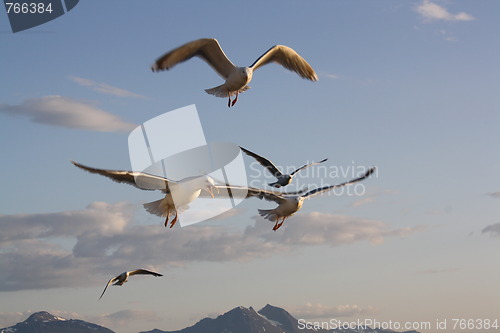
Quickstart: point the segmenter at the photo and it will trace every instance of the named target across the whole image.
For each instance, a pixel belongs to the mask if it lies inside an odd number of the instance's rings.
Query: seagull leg
[[[238,99],[239,92],[237,90],[236,95],[236,96],[234,100],[232,101],[231,106],[234,106]]]
[[[229,91],[228,93],[228,107],[231,107],[231,97],[229,96],[231,96]]]
[[[280,228],[283,224],[285,219],[287,218],[285,217],[284,216],[281,222],[282,223],[277,224],[276,229],[275,231]]]
[[[170,214],[170,208],[167,208],[167,213],[164,225],[166,228],[167,226]]]
[[[174,226],[178,219],[178,213],[176,209],[175,213],[175,217],[172,221],[170,227],[171,228]]]

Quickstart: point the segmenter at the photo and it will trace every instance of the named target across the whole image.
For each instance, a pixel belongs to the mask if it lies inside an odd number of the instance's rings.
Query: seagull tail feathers
[[[160,216],[164,216],[164,213],[165,211],[162,204],[163,199],[161,199],[159,200],[143,204],[144,208],[150,213],[154,215]]]
[[[205,89],[206,92],[217,97],[226,98],[229,96],[233,96],[236,95],[236,91],[232,91],[230,92],[225,85],[226,84],[223,84],[209,89]],[[241,93],[251,88],[249,86],[245,86],[237,91],[239,92],[237,93]]]
[[[277,218],[277,214],[275,213],[275,209],[264,210],[262,209],[258,209],[259,215],[265,218],[263,219],[268,219],[269,221],[276,222]]]

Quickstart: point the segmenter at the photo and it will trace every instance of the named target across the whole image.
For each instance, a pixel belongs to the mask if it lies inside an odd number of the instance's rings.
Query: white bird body
[[[96,173],[109,178],[116,182],[129,184],[144,190],[160,190],[165,193],[165,197],[159,200],[143,204],[144,208],[150,213],[158,216],[165,217],[165,226],[167,226],[171,214],[176,214],[170,222],[170,227],[174,226],[178,219],[178,213],[188,208],[188,204],[192,202],[198,198],[203,189],[213,196],[214,181],[210,176],[188,177],[178,181],[174,181],[166,178],[145,173],[119,170],[110,170],[93,168],[72,162],[76,166],[91,173]]]
[[[163,276],[162,274],[147,270],[143,269],[136,269],[138,270],[128,271],[124,272],[117,276],[110,279],[106,285],[99,299],[100,300],[104,294],[108,286],[112,284],[117,286],[121,286],[128,281],[129,276],[137,275],[139,274],[146,275],[152,275],[156,277],[160,277]]]
[[[375,168],[371,168],[366,171],[364,175],[349,181],[340,184],[322,187],[310,191],[306,193],[302,192],[292,193],[281,193],[260,189],[225,185],[225,186],[216,185],[215,189],[224,189],[227,191],[219,191],[215,196],[215,198],[226,198],[228,193],[233,197],[242,197],[246,198],[255,197],[276,202],[279,206],[273,209],[263,210],[259,209],[259,214],[265,218],[275,223],[273,230],[275,231],[280,228],[284,221],[284,220],[300,210],[303,204],[304,200],[315,195],[329,191],[333,189],[358,182],[363,180],[370,176],[375,170]]]
[[[268,63],[275,62],[290,70],[295,72],[303,78],[313,81],[318,80],[317,75],[312,68],[299,54],[289,47],[281,45],[275,45],[258,58],[251,66],[245,67],[236,67],[227,57],[216,39],[199,39],[187,43],[167,53],[158,59],[156,61],[151,68],[155,71],[167,70],[173,67],[177,64],[196,56],[204,60],[225,80],[224,84],[205,90],[208,93],[220,97],[228,97],[228,107],[234,106],[238,98],[238,94],[251,88],[247,85],[252,79],[254,70]],[[235,95],[236,97],[232,102],[230,97]]]
[[[273,209],[268,210],[264,210],[260,209],[258,211],[260,215],[269,220],[273,222],[277,222],[281,218],[286,218],[291,216],[299,210],[300,210],[303,204],[304,200],[303,196],[282,196],[283,200],[281,204],[277,207]]]

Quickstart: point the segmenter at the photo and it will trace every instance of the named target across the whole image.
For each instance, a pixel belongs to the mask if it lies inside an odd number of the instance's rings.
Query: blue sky
[[[0,189],[0,328],[24,320],[31,311],[45,310],[63,316],[93,321],[125,333],[151,329],[175,330],[238,305],[260,307],[269,303],[289,309],[295,317],[311,320],[374,318],[381,320],[434,322],[439,318],[492,318],[498,315],[498,256],[500,245],[499,112],[499,41],[498,2],[444,1],[382,1],[362,2],[331,1],[240,4],[229,2],[149,1],[80,2],[72,11],[51,22],[13,35],[4,12],[0,21],[2,87],[0,91],[0,121],[3,185]],[[367,192],[362,196],[325,196],[312,199],[275,234],[271,223],[257,216],[257,208],[274,208],[273,204],[250,198],[225,218],[192,227],[164,230],[161,219],[142,211],[141,203],[159,199],[161,194],[148,193],[80,171],[69,163],[70,159],[99,168],[130,169],[127,141],[131,128],[163,113],[192,104],[196,105],[207,140],[232,142],[266,156],[281,166],[295,166],[328,157],[327,170],[376,165],[379,173],[363,183]],[[203,90],[223,83],[206,63],[195,58],[166,72],[152,73],[149,68],[155,59],[176,46],[201,37],[217,38],[228,57],[237,65],[249,65],[273,44],[292,46],[317,71],[320,81],[311,83],[275,64],[260,68],[234,108],[227,109],[226,100],[208,95]],[[137,267],[151,267],[165,274],[161,279],[137,278],[121,288],[110,288],[100,302],[96,301],[109,277]],[[331,184],[345,181],[345,177],[319,178],[305,171],[297,180],[297,185]],[[249,178],[255,177],[251,159],[245,158]],[[107,242],[123,251],[114,254]]]

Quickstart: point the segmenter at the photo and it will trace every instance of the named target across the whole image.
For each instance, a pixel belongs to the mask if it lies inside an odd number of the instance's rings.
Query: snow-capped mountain
[[[341,333],[395,333],[394,331],[388,330],[374,330],[370,328],[362,328],[342,330],[308,329],[299,327],[299,321],[284,309],[268,305],[257,312],[251,307],[247,308],[241,306],[233,309],[221,315],[214,319],[208,318],[204,318],[194,325],[177,331],[165,331],[157,329],[151,331],[139,332],[142,333]],[[405,333],[419,333],[415,331]]]
[[[41,311],[33,314],[24,321],[10,327],[0,329],[0,333],[92,333],[114,333],[113,331],[104,327],[91,323],[80,320],[68,319],[57,317],[45,311]]]

